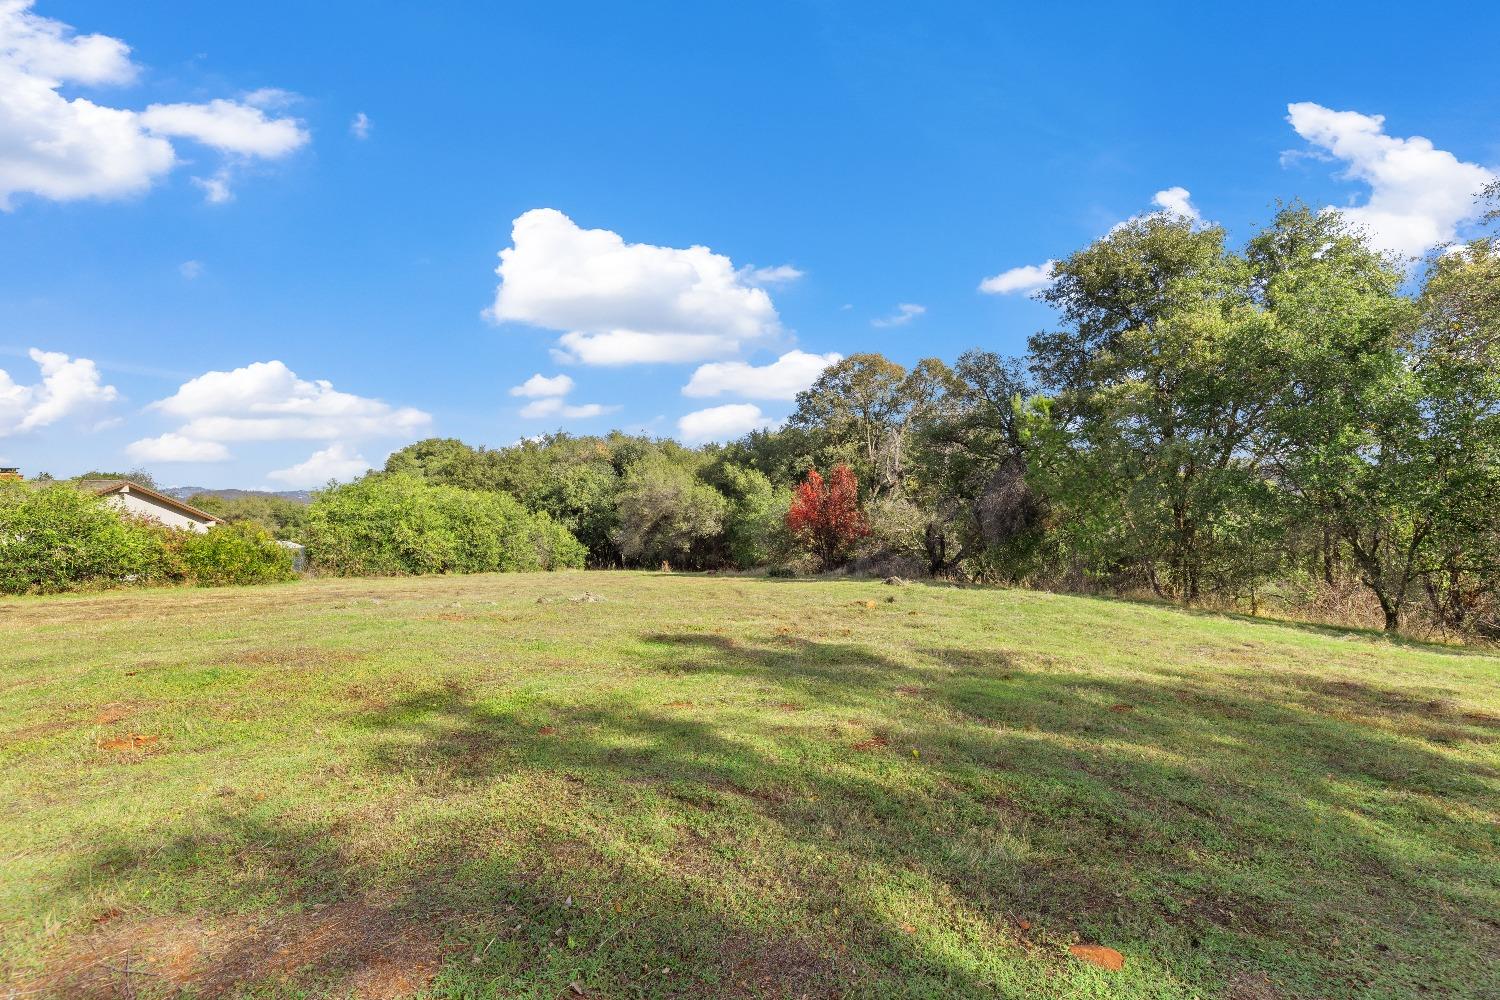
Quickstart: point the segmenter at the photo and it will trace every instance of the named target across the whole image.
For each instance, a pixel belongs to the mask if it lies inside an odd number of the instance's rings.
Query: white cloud
[[[27,193],[57,201],[119,197],[142,193],[181,162],[171,138],[189,138],[236,156],[275,157],[284,155],[308,141],[304,128],[292,118],[270,119],[250,104],[218,99],[204,104],[153,105],[143,112],[101,105],[82,97],[67,99],[58,92],[65,85],[105,86],[130,84],[138,74],[125,42],[102,35],[76,35],[67,24],[31,13],[32,0],[0,0],[0,210],[10,210],[14,194]],[[228,192],[223,177],[217,187]]]
[[[33,0],[4,0],[0,5],[0,63],[46,79],[94,85],[130,83],[138,72],[129,59],[129,47],[117,39],[97,34],[76,36],[70,27],[60,22],[29,13]]]
[[[709,397],[728,394],[755,399],[790,400],[813,383],[824,369],[842,359],[839,353],[815,354],[794,350],[780,356],[774,363],[757,367],[741,361],[708,363],[697,368],[681,392],[688,397]]]
[[[27,354],[39,368],[41,381],[31,385],[17,384],[8,372],[0,368],[0,437],[36,430],[68,417],[117,400],[119,395],[115,387],[103,384],[94,361],[80,358],[74,359],[60,352],[46,352],[33,348]]]
[[[521,384],[511,388],[508,394],[520,397],[535,398],[567,395],[574,386],[573,379],[564,373],[550,378],[536,373]]]
[[[284,108],[299,102],[302,98],[298,94],[278,88],[270,87],[264,87],[249,92],[243,95],[242,99],[243,103],[255,107],[268,110]]]
[[[160,136],[189,138],[223,152],[273,159],[289,154],[307,143],[311,137],[299,121],[288,118],[271,119],[259,108],[229,100],[216,99],[206,103],[153,104],[140,114],[140,122],[148,131]]]
[[[1369,185],[1369,197],[1363,205],[1337,209],[1351,224],[1367,229],[1376,248],[1404,257],[1414,257],[1454,240],[1460,225],[1476,216],[1475,195],[1497,174],[1479,165],[1459,160],[1453,153],[1438,149],[1425,137],[1399,138],[1385,134],[1384,116],[1333,110],[1311,102],[1290,103],[1287,120],[1302,139],[1347,164],[1343,177]]]
[[[905,325],[926,312],[926,307],[920,304],[908,303],[900,303],[897,307],[897,312],[888,317],[878,318],[871,321],[871,325],[877,327],[891,327]]]
[[[1052,284],[1056,261],[1050,260],[1038,265],[1025,265],[1012,268],[982,280],[978,290],[987,294],[1005,294],[1028,293],[1048,287]]]
[[[759,267],[747,266],[738,270],[738,276],[747,284],[757,286],[771,286],[791,283],[805,276],[805,272],[791,265],[784,265],[768,267]]]
[[[233,200],[233,194],[229,186],[230,176],[228,169],[221,169],[209,177],[190,177],[192,183],[204,191],[205,200],[211,204],[223,204]]]
[[[357,112],[351,121],[349,127],[350,134],[360,141],[368,138],[372,129],[372,124],[365,112]]]
[[[1201,221],[1201,216],[1197,208],[1191,203],[1190,193],[1186,188],[1179,186],[1175,186],[1158,192],[1153,195],[1152,202],[1166,213],[1185,217],[1195,222]]]
[[[746,282],[729,258],[698,245],[684,249],[628,243],[613,231],[581,229],[561,211],[535,208],[513,221],[512,246],[501,251],[497,273],[501,279],[494,304],[485,314],[495,322],[516,321],[563,332],[556,354],[566,360],[596,365],[705,360],[737,354],[742,345],[772,337],[781,331],[776,311],[767,292]]]
[[[293,440],[327,440],[412,435],[428,427],[431,415],[411,407],[394,407],[380,400],[338,391],[327,380],[302,380],[281,361],[256,362],[229,372],[211,371],[182,384],[174,395],[151,404],[151,409],[186,421],[175,433],[195,440],[219,442]]]
[[[532,419],[555,416],[573,419],[580,419],[594,417],[619,410],[619,406],[610,406],[594,403],[571,405],[559,397],[536,399],[522,408],[519,414],[524,418]]]
[[[337,442],[324,449],[313,453],[307,460],[287,468],[270,472],[267,478],[292,488],[310,488],[322,486],[331,481],[348,481],[361,475],[371,468],[371,464],[361,455],[342,442]]]
[[[780,423],[766,416],[756,404],[740,403],[722,405],[688,413],[678,419],[677,426],[680,435],[685,442],[694,443],[731,440],[756,429],[773,427]]]
[[[221,443],[194,439],[175,433],[167,433],[157,437],[141,439],[133,442],[126,447],[126,454],[132,461],[147,462],[213,462],[226,461],[231,457],[228,449]]]
[[[178,269],[182,277],[188,280],[194,280],[201,276],[203,272],[204,266],[201,261],[195,260],[189,260],[183,262],[179,265]]]

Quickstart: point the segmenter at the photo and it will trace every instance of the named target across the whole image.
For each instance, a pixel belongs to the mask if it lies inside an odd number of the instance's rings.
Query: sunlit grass
[[[1,909],[5,981],[61,996],[349,996],[507,997],[610,996],[1477,997],[1500,990],[1500,660],[1470,651],[1389,643],[1375,636],[1040,593],[749,578],[596,573],[309,583],[243,590],[147,592],[0,602]],[[1073,943],[1103,943],[1126,956],[1123,971],[1102,971],[1069,955]]]

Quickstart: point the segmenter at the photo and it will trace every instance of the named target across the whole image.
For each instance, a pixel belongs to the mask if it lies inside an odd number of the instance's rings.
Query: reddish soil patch
[[[1109,706],[1109,711],[1121,714],[1131,712],[1135,710],[1135,706],[1127,703],[1117,703]]]
[[[171,988],[205,1000],[236,995],[252,984],[277,984],[318,996],[352,996],[361,1000],[394,1000],[422,991],[436,975],[443,958],[430,924],[413,922],[367,902],[353,901],[279,919],[236,918],[212,923],[196,918],[110,919],[72,943],[68,952],[55,959],[47,976],[27,986],[38,995],[98,1000],[135,996],[142,986]]]
[[[1116,950],[1102,945],[1082,944],[1070,946],[1069,951],[1076,958],[1110,971],[1119,971],[1123,968],[1125,960],[1123,955]]]
[[[98,714],[92,720],[94,725],[108,725],[120,721],[130,714],[129,709],[122,705],[109,705],[100,710]]]
[[[883,748],[888,745],[888,740],[882,736],[876,735],[852,744],[852,749],[861,752],[868,752]]]
[[[549,725],[543,725],[538,729],[539,734],[545,736],[555,735],[557,733],[557,729],[553,726]]]
[[[804,706],[794,702],[779,702],[772,706],[779,710],[789,712],[804,711]]]
[[[101,738],[96,742],[99,749],[113,752],[144,751],[157,747],[160,742],[160,735],[155,735],[132,733],[127,733],[117,736]]]

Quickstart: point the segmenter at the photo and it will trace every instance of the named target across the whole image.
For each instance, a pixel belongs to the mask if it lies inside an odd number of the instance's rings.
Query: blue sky
[[[1237,240],[1291,196],[1348,210],[1392,250],[1417,253],[1473,233],[1468,190],[1500,170],[1500,85],[1482,40],[1500,35],[1500,9],[1479,3],[1423,12],[1406,5],[1259,5],[1251,15],[1212,5],[1076,8],[987,4],[443,4],[0,1],[0,403],[0,463],[56,474],[143,465],[169,484],[287,488],[355,474],[409,440],[435,434],[495,446],[558,427],[582,433],[620,427],[704,440],[782,419],[828,355],[877,350],[903,362],[978,347],[1013,353],[1051,317],[1025,294],[1045,278],[1045,266],[1133,214],[1170,208],[1226,225]]]

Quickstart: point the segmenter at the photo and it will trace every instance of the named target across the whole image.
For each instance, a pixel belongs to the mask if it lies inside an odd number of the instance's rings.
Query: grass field
[[[144,592],[0,601],[0,977],[20,995],[74,997],[1011,997],[1176,998],[1497,997],[1500,977],[1500,659],[1469,651],[1397,644],[1375,636],[1033,592],[624,573],[312,582],[267,588]],[[1125,966],[1112,972],[1069,952],[1078,943],[1117,949]]]

